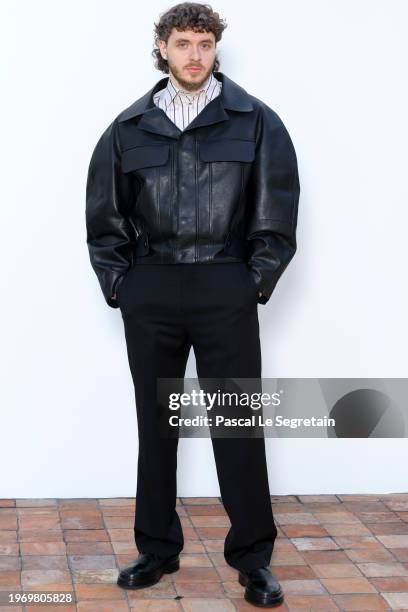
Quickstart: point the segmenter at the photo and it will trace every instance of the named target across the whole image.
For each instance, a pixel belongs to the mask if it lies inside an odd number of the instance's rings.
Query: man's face
[[[179,31],[175,28],[173,28],[166,45],[165,41],[159,41],[161,56],[168,61],[169,69],[171,73],[180,86],[187,91],[194,91],[199,90],[201,86],[209,76],[213,68],[216,56],[216,46],[215,37],[212,32],[194,32],[193,30]],[[193,66],[197,70],[192,70]]]

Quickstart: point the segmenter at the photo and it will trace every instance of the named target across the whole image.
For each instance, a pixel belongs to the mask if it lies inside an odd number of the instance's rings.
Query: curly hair
[[[173,28],[182,31],[190,29],[196,32],[213,32],[216,42],[221,41],[222,33],[227,26],[225,20],[221,19],[218,13],[213,11],[210,5],[191,2],[184,2],[174,6],[161,15],[159,22],[154,24],[154,32],[155,36],[154,43],[155,47],[151,54],[155,59],[155,67],[159,70],[165,73],[169,73],[168,61],[162,57],[159,48],[159,41],[164,40],[166,44]],[[213,71],[218,71],[219,67],[219,60],[216,56],[214,63]]]

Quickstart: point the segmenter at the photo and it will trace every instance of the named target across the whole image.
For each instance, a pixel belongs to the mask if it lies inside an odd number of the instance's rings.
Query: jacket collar
[[[222,72],[214,71],[214,76],[223,83],[220,94],[210,102],[203,109],[187,127],[184,131],[230,119],[225,109],[242,112],[248,112],[254,109],[249,94],[240,86]],[[183,133],[167,116],[163,110],[156,106],[153,100],[153,94],[167,86],[169,76],[160,80],[144,95],[119,114],[117,122],[123,122],[143,114],[137,125],[141,129],[177,138]]]

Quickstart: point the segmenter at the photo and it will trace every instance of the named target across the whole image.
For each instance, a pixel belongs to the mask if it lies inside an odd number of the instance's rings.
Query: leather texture
[[[277,579],[270,571],[269,567],[264,567],[255,569],[248,572],[239,572],[239,580],[240,584],[246,587],[244,597],[247,601],[256,605],[268,607],[282,603],[284,599],[283,592]]]
[[[113,296],[129,270],[138,263],[167,264],[205,262],[209,263],[246,261],[254,280],[258,303],[266,304],[283,272],[296,252],[296,230],[300,190],[296,151],[289,134],[278,114],[221,72],[213,73],[223,84],[221,93],[208,104],[182,132],[153,101],[153,94],[166,85],[168,77],[161,79],[144,95],[119,114],[101,135],[91,156],[86,185],[86,218],[87,238],[90,260],[108,305],[116,309],[120,305]]]
[[[158,557],[152,553],[140,553],[138,557],[134,563],[120,571],[117,581],[118,585],[124,588],[142,588],[153,585],[158,582],[164,573],[172,573],[179,570],[179,557],[178,555],[165,559]]]

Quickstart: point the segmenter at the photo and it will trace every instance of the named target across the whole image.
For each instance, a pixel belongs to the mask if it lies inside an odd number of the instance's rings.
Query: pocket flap
[[[255,142],[250,140],[230,139],[226,139],[222,140],[210,140],[200,142],[200,156],[203,161],[235,161],[250,162],[254,160],[255,154]]]
[[[122,152],[122,171],[125,173],[145,167],[158,166],[165,164],[167,161],[169,153],[169,144],[163,145],[148,145],[135,147]]]

